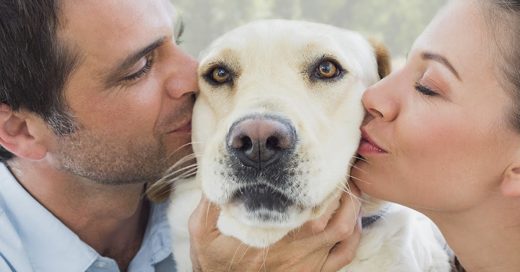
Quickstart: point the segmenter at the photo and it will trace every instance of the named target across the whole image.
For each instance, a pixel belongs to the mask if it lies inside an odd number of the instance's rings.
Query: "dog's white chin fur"
[[[261,227],[248,225],[237,219],[224,210],[222,210],[218,219],[217,226],[220,231],[225,235],[231,236],[237,238],[247,245],[258,248],[265,248],[275,243],[281,239],[290,231],[295,227],[288,224],[287,227],[280,226],[276,227]]]
[[[223,234],[237,238],[245,244],[257,248],[265,248],[270,246],[277,242],[290,232],[296,230],[307,221],[312,220],[323,213],[322,208],[312,210],[308,209],[301,212],[284,213],[290,217],[278,220],[268,221],[260,219],[255,213],[247,212],[242,209],[234,207],[233,209],[223,208],[220,213],[217,223],[217,227]],[[264,211],[265,213],[276,214],[276,212]]]

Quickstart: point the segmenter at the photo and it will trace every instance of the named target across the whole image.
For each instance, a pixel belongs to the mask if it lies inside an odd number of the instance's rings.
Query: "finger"
[[[353,232],[356,226],[360,211],[360,201],[357,197],[352,195],[348,193],[343,193],[340,204],[340,206],[336,212],[329,221],[329,222],[322,235],[326,235],[329,241],[338,242],[343,240],[349,237]]]
[[[351,183],[346,183],[347,191],[337,196],[336,199],[329,204],[325,213],[317,219],[308,222],[303,226],[304,230],[306,228],[310,229],[313,234],[322,232],[326,228],[334,214],[337,213],[340,206],[346,197],[351,197],[355,199],[361,196],[361,192],[355,184]]]
[[[360,242],[361,238],[361,220],[358,220],[355,228],[353,233],[349,238],[342,241],[337,244],[332,248],[326,261],[322,269],[323,272],[336,271],[344,267],[352,262],[356,255],[356,252]]]
[[[355,226],[355,222],[358,216],[360,207],[360,203],[358,199],[360,191],[354,184],[351,192],[344,192],[336,197],[339,198],[330,203],[324,215],[317,219],[307,222],[300,228],[290,233],[291,239],[303,239],[311,236],[315,236],[319,235],[319,239],[330,245],[330,243],[334,244],[348,236],[353,230]]]
[[[217,206],[213,204],[203,195],[198,205],[190,217],[189,224],[190,236],[198,239],[203,238],[209,238],[210,234],[212,234],[211,236],[218,234],[218,230],[216,226],[218,218],[220,212]]]
[[[331,201],[326,209],[326,210],[323,215],[322,214],[319,218],[305,223],[302,228],[303,234],[306,232],[309,233],[309,232],[313,235],[320,233],[324,231],[329,221],[337,209],[339,208],[342,195],[343,194],[339,194],[333,201]]]
[[[348,182],[346,185],[349,192],[353,194],[358,197],[361,195],[361,191],[360,190],[354,182]]]

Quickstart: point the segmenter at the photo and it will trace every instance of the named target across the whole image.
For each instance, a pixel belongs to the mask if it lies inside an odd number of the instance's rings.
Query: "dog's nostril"
[[[268,138],[266,142],[266,148],[272,150],[277,150],[281,149],[279,145],[279,138],[274,136],[272,136]]]
[[[237,150],[245,151],[252,148],[253,143],[250,137],[246,135],[239,135],[231,137],[230,142],[228,145],[230,148]]]
[[[247,136],[243,136],[241,139],[242,146],[239,149],[243,151],[251,150],[253,146],[253,144],[251,138]]]

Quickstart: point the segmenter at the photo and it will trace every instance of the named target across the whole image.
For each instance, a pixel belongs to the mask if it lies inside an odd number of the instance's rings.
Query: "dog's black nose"
[[[245,118],[233,124],[228,134],[227,141],[228,148],[240,161],[243,165],[259,169],[263,169],[277,162],[284,152],[294,148],[296,139],[294,129],[288,121],[277,117],[257,115]]]

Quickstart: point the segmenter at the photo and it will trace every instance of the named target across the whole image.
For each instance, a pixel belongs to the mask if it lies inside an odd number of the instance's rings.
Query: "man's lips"
[[[372,154],[377,153],[387,153],[387,152],[373,141],[365,130],[362,129],[362,138],[359,145],[358,149],[358,153],[362,155]]]

